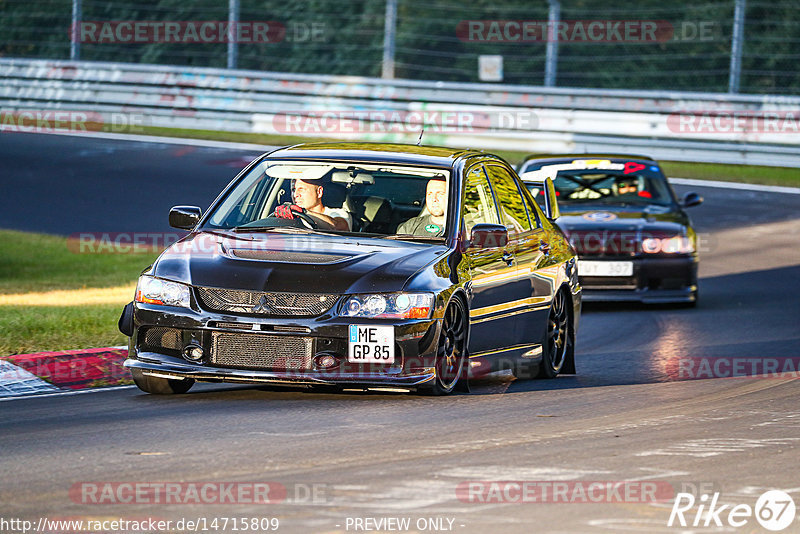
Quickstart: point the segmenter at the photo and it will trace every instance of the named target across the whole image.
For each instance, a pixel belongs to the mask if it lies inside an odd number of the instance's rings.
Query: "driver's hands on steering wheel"
[[[287,219],[291,220],[296,218],[295,213],[300,214],[306,214],[307,210],[295,204],[287,202],[279,206],[275,209],[275,216],[282,219]]]

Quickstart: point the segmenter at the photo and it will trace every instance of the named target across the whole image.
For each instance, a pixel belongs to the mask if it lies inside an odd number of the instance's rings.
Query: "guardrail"
[[[139,117],[139,123],[158,126],[380,141],[417,142],[421,127],[425,126],[424,143],[492,149],[540,152],[644,152],[660,159],[800,167],[800,97],[763,95],[757,96],[678,92],[595,90],[396,80],[131,64],[11,59],[0,58],[0,109],[7,112],[70,110],[90,111],[110,123],[120,114]],[[0,124],[5,130],[20,125]]]

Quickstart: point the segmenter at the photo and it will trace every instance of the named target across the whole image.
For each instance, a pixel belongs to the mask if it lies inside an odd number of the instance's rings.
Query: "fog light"
[[[336,357],[330,354],[323,353],[316,356],[315,361],[316,366],[321,369],[327,369],[335,366],[339,363]]]
[[[201,360],[204,354],[203,350],[200,346],[194,345],[190,345],[184,348],[183,353],[185,359],[196,362]]]

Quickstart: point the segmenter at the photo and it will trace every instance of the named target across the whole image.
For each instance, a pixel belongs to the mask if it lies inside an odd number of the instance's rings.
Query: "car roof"
[[[282,158],[328,160],[350,160],[377,163],[383,162],[442,167],[451,168],[457,159],[473,156],[493,156],[484,152],[473,150],[403,144],[348,142],[342,143],[308,143],[291,146],[276,150],[269,154],[268,158]]]
[[[636,161],[643,161],[650,164],[655,163],[654,159],[648,156],[643,155],[625,154],[615,154],[594,153],[590,154],[561,154],[557,155],[549,154],[535,154],[529,155],[524,158],[523,163],[526,163],[532,160],[551,162],[572,161],[578,159],[607,159],[613,162]]]

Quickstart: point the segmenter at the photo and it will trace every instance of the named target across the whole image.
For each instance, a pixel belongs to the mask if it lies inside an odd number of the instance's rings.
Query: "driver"
[[[297,213],[304,213],[315,220],[319,228],[347,231],[352,231],[352,217],[346,209],[326,207],[322,204],[323,186],[310,181],[294,180],[293,196],[294,204],[287,203],[277,207],[275,211],[275,216],[284,219],[294,219]]]
[[[621,195],[633,193],[638,193],[638,185],[636,181],[627,179],[617,180],[617,194]]]
[[[432,237],[438,237],[444,235],[447,200],[447,185],[445,179],[436,177],[428,181],[426,189],[426,206],[429,213],[407,220],[398,227],[397,234],[405,234]]]
[[[616,182],[617,195],[634,194],[646,198],[652,198],[652,194],[644,189],[640,190],[639,184],[639,180],[635,178],[629,179],[622,179]]]

